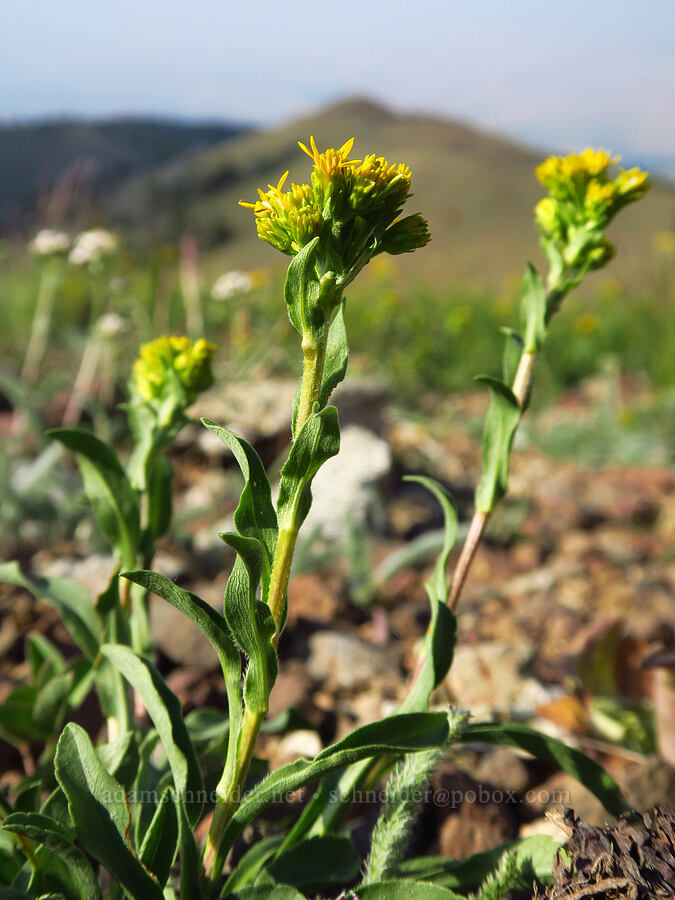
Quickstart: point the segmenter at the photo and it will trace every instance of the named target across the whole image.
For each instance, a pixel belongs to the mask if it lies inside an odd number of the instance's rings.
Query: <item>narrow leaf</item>
[[[125,790],[103,767],[85,731],[73,723],[68,723],[58,742],[55,760],[55,775],[68,799],[70,812],[76,828],[78,839],[87,852],[101,863],[122,886],[134,897],[162,900],[163,893],[159,884],[144,868],[135,855],[129,839],[130,816]]]
[[[2,829],[23,836],[54,851],[67,866],[73,883],[81,900],[98,900],[101,895],[93,869],[85,857],[73,844],[68,833],[60,823],[49,817],[38,813],[13,813],[3,822]]]
[[[226,830],[223,847],[230,844],[248,823],[279,796],[304,786],[350,764],[369,757],[401,752],[412,752],[445,744],[448,736],[448,721],[446,713],[414,713],[393,716],[357,729],[340,741],[324,750],[312,761],[300,759],[276,770],[255,787],[242,802]]]
[[[82,475],[85,491],[101,531],[120,557],[124,566],[128,568],[132,566],[136,555],[140,533],[140,517],[138,499],[114,451],[110,447],[88,431],[78,428],[57,428],[46,432],[49,436],[55,438],[74,454]]]
[[[475,504],[478,511],[484,513],[490,513],[507,492],[508,484],[509,460],[512,442],[521,417],[522,411],[511,389],[500,380],[487,376],[479,376],[476,380],[485,384],[490,388],[492,396],[485,420],[482,451],[483,457],[483,474],[475,492]]]
[[[311,504],[311,482],[318,471],[325,462],[339,452],[340,444],[340,437],[337,408],[331,406],[327,406],[317,412],[311,413],[298,434],[281,472],[278,508],[279,528],[299,529],[309,511]]]
[[[526,352],[535,354],[540,351],[546,339],[547,334],[546,317],[546,309],[547,301],[545,288],[541,277],[533,265],[528,263],[525,271],[521,304],[521,326],[524,337],[524,347]]]
[[[128,681],[140,696],[159,734],[171,768],[175,787],[179,797],[184,799],[188,805],[190,822],[194,825],[199,817],[204,797],[204,788],[198,761],[184,721],[180,702],[166,684],[152,663],[138,656],[126,646],[107,644],[101,647],[101,651]]]
[[[350,884],[358,878],[361,867],[361,859],[350,840],[345,837],[328,835],[308,839],[279,855],[266,869],[273,877],[275,881],[316,892],[323,888],[334,885],[341,886]]]
[[[240,468],[245,482],[234,515],[234,524],[237,531],[245,537],[257,538],[263,550],[262,575],[263,601],[267,596],[270,571],[276,547],[277,535],[277,518],[272,501],[270,485],[263,465],[254,448],[243,439],[209,419],[202,419],[203,424],[218,437],[232,452]]]
[[[142,864],[153,873],[162,887],[166,884],[178,850],[179,836],[179,823],[174,798],[170,790],[166,789],[161,796],[154,815],[143,840],[139,855]]]
[[[325,407],[334,389],[344,380],[347,370],[349,358],[349,348],[344,320],[345,302],[342,301],[329,327],[326,350],[326,355],[319,396],[319,407]]]
[[[316,303],[318,297],[319,285],[314,273],[314,253],[319,241],[318,236],[301,249],[299,253],[294,257],[289,265],[285,282],[284,292],[289,318],[294,327],[301,335],[319,323],[313,320],[312,309],[316,308],[321,312]]]
[[[427,882],[404,880],[386,881],[359,887],[357,892],[358,900],[409,900],[413,898],[417,900],[464,900],[459,895],[442,886]]]
[[[100,637],[99,624],[93,606],[91,597],[87,591],[71,579],[55,577],[28,576],[21,572],[18,563],[14,561],[0,565],[0,581],[5,581],[24,588],[39,600],[48,604],[57,610],[64,624],[79,647],[90,660],[94,659],[98,652]]]
[[[603,767],[579,750],[569,747],[560,741],[526,726],[514,723],[489,724],[477,723],[468,725],[461,738],[462,742],[483,742],[493,744],[500,744],[517,747],[530,753],[536,758],[554,763],[574,777],[597,797],[612,815],[619,816],[628,807],[615,780]]]

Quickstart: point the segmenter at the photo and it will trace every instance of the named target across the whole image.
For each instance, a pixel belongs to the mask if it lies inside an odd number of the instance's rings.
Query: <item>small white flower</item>
[[[113,254],[118,248],[118,238],[110,232],[103,229],[93,229],[80,233],[77,237],[68,259],[72,264],[81,265],[96,262],[106,256]]]
[[[226,300],[238,294],[242,294],[250,292],[254,286],[254,282],[252,276],[245,272],[234,270],[221,275],[216,281],[213,286],[211,292],[212,297],[217,300]]]
[[[97,321],[97,329],[102,336],[111,338],[116,337],[127,332],[129,328],[129,322],[117,313],[112,312],[104,315]]]
[[[70,247],[70,237],[64,232],[53,229],[47,228],[39,231],[35,236],[30,244],[30,251],[37,256],[47,256],[66,252]]]

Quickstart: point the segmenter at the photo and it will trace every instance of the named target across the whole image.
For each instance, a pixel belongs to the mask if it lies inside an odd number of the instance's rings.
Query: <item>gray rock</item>
[[[348,635],[330,631],[320,631],[309,638],[310,654],[307,664],[307,672],[314,681],[326,681],[335,688],[351,689],[366,685],[375,677],[390,676],[395,679],[397,674],[395,669],[386,658],[380,649]]]
[[[197,668],[208,669],[216,667],[219,663],[214,649],[198,628],[186,616],[163,599],[151,595],[150,602],[150,627],[153,644],[175,663]],[[222,613],[224,584],[214,584],[210,582],[203,582],[195,585],[191,590]]]
[[[357,525],[365,525],[374,497],[376,483],[390,472],[392,463],[392,454],[388,443],[369,430],[355,425],[342,428],[340,452],[337,456],[327,461],[315,477],[312,487],[313,500],[312,507],[303,528],[305,535],[319,531],[326,539],[339,539],[345,536],[350,518]]]
[[[90,592],[93,599],[106,589],[115,570],[116,564],[113,556],[105,554],[94,554],[84,559],[69,557],[59,557],[48,561],[41,567],[40,574],[53,577],[62,577],[71,579]]]
[[[457,703],[477,717],[488,716],[495,711],[504,712],[518,711],[524,714],[533,711],[539,705],[551,699],[545,687],[534,679],[523,677],[522,670],[532,658],[534,653],[533,644],[524,641],[517,643],[494,641],[461,646],[456,649],[451,669],[446,678],[446,684]]]

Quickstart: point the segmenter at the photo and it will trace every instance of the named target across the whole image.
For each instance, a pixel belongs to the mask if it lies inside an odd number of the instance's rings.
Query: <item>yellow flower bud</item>
[[[193,342],[185,336],[163,336],[141,346],[138,358],[133,365],[131,388],[141,399],[150,404],[170,399],[171,395],[182,392],[183,396],[175,396],[177,406],[187,406],[195,400],[198,394],[210,386],[213,382],[211,363],[215,349],[214,345],[202,339]]]

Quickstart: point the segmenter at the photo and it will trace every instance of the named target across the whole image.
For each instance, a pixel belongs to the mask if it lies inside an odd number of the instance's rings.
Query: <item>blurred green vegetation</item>
[[[617,431],[616,445],[637,429],[644,435],[656,424],[660,437],[672,437],[672,391],[675,387],[675,236],[668,242],[662,235],[653,255],[651,272],[640,292],[629,296],[610,272],[590,278],[590,290],[569,297],[553,325],[545,354],[538,366],[534,408],[544,408],[566,390],[595,375],[636,376],[654,393],[654,402],[631,409],[619,403],[605,405],[593,422],[567,423],[560,432],[530,433],[550,451],[566,454],[587,447],[587,461],[603,462],[591,447],[607,446],[607,428]],[[476,374],[496,371],[500,364],[503,326],[517,327],[519,279],[512,277],[501,291],[453,285],[400,285],[400,261],[379,257],[347,297],[347,319],[354,372],[374,374],[389,382],[398,401],[416,407],[421,394],[471,390]],[[220,273],[211,258],[198,270],[205,335],[218,342],[220,377],[246,377],[249,373],[290,374],[300,371],[296,336],[285,315],[280,272],[252,272],[253,290],[221,300],[212,299],[210,288]],[[178,248],[169,245],[149,252],[124,249],[107,268],[103,286],[107,311],[120,314],[127,326],[113,339],[114,377],[123,384],[140,343],[163,333],[183,333],[186,329],[186,309],[181,290]],[[91,277],[86,270],[64,262],[41,383],[50,393],[72,387],[89,326]],[[3,244],[0,259],[0,287],[5,312],[0,345],[6,382],[20,371],[34,312],[42,263],[18,245]],[[620,455],[630,462],[641,451],[624,447]]]

